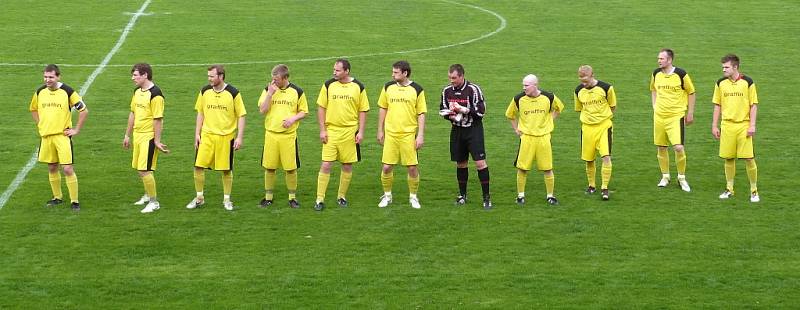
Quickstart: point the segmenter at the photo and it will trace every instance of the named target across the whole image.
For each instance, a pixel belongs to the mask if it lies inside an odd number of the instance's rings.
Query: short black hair
[[[460,64],[454,64],[449,67],[449,73],[456,72],[457,72],[459,76],[464,76],[465,71],[463,66]]]
[[[60,76],[61,73],[59,68],[57,65],[53,64],[49,64],[44,68],[43,72],[54,72],[56,76]]]
[[[152,67],[149,64],[145,63],[138,63],[132,66],[131,73],[138,71],[140,75],[147,74],[147,76],[148,80],[152,81],[153,77]]]
[[[405,60],[401,60],[399,61],[398,61],[393,64],[393,68],[397,68],[398,69],[402,71],[400,72],[405,72],[407,73],[407,77],[410,77],[411,75],[411,68],[410,64],[406,61]]]

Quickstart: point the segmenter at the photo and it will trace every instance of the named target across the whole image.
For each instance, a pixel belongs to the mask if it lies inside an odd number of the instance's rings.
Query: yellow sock
[[[757,166],[754,158],[753,160],[746,161],[746,168],[748,176],[750,183],[750,191],[753,192],[757,192]]]
[[[49,181],[53,195],[53,198],[62,199],[63,195],[61,187],[61,176],[60,174],[57,170],[54,174],[49,172]]]
[[[73,173],[74,174],[70,176],[66,176],[66,183],[70,197],[71,202],[77,202],[79,201],[78,194],[78,184],[77,175]]]
[[[273,200],[273,191],[275,186],[276,172],[275,170],[270,171],[265,169],[264,174],[264,179],[265,199],[268,200]]]
[[[195,169],[194,172],[194,181],[195,191],[199,193],[204,191],[205,171],[203,170],[199,170]]]
[[[726,189],[733,194],[734,190],[734,183],[736,171],[736,159],[725,159],[724,168],[725,175],[726,181]]]
[[[675,158],[676,162],[677,172],[680,175],[685,175],[686,169],[687,156],[685,151],[681,151],[683,152],[675,152]]]
[[[545,175],[544,177],[544,181],[546,189],[547,195],[549,196],[553,196],[554,190],[554,174],[550,174],[552,175]]]
[[[233,176],[233,172],[231,171],[225,171],[227,172],[223,172],[222,178],[223,188],[223,194],[228,196],[231,194],[232,190]]]
[[[589,186],[592,187],[596,187],[596,183],[595,179],[596,177],[596,173],[595,162],[593,161],[586,161],[586,168],[586,174],[588,181]]]
[[[668,151],[666,148],[662,149],[663,148],[658,148],[657,159],[658,157],[659,166],[662,174],[669,174],[670,172],[670,160],[668,155]]]
[[[151,200],[155,200],[157,196],[156,186],[156,182],[153,173],[150,173],[142,177],[142,180],[144,185],[145,193],[149,196]]]
[[[516,181],[517,187],[517,192],[519,193],[523,193],[525,192],[527,176],[527,171],[517,169],[517,183]]]
[[[418,192],[420,182],[420,178],[419,173],[416,177],[408,176],[407,179],[408,186],[410,195],[416,195]]]
[[[340,174],[339,185],[337,194],[337,198],[345,198],[349,188],[352,177],[352,171],[348,172],[346,172],[342,170]]]
[[[316,197],[317,202],[321,202],[324,201],[328,185],[330,178],[330,173],[325,173],[321,171],[318,174],[317,195],[317,199]]]
[[[291,171],[286,171],[285,174],[285,180],[287,188],[288,194],[290,200],[295,199],[296,199],[296,193],[298,181],[298,177],[295,169]]]
[[[387,174],[382,172],[381,175],[381,183],[384,193],[387,193],[392,191],[393,181],[393,171]]]
[[[608,189],[608,185],[610,181],[612,173],[612,163],[609,162],[607,165],[605,162],[602,165],[601,170],[601,174],[602,182],[601,189]]]

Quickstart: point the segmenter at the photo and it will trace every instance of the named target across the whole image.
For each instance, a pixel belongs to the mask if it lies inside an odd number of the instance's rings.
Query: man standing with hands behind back
[[[674,52],[670,49],[662,49],[658,55],[659,68],[655,69],[652,74],[650,83],[651,97],[654,114],[654,143],[657,147],[657,156],[662,177],[657,187],[666,187],[670,181],[670,170],[668,146],[672,146],[675,153],[678,183],[683,191],[690,192],[691,190],[685,175],[687,158],[684,145],[685,139],[685,131],[684,126],[692,124],[695,104],[695,88],[689,75],[684,69],[673,66]]]

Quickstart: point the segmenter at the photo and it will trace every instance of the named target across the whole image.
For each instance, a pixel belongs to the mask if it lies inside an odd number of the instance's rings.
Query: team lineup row
[[[341,170],[336,205],[348,207],[346,195],[352,178],[352,164],[360,160],[359,144],[363,141],[369,104],[364,84],[350,76],[350,62],[339,58],[333,65],[333,77],[322,85],[317,101],[319,133],[322,149],[314,209],[322,212],[333,163],[341,162]],[[379,108],[377,138],[383,147],[381,181],[383,193],[378,206],[384,208],[393,203],[394,165],[406,165],[410,206],[416,209],[422,208],[418,197],[419,179],[417,150],[423,146],[427,102],[423,87],[411,80],[411,65],[404,60],[392,64],[392,80],[383,85],[377,104]],[[222,171],[223,208],[235,210],[231,198],[233,153],[242,146],[246,110],[239,90],[225,82],[225,70],[221,64],[208,67],[208,85],[202,88],[195,104],[196,114],[194,180],[196,195],[185,207],[194,209],[204,204],[205,169]],[[60,68],[49,64],[43,71],[44,84],[33,95],[30,110],[41,137],[38,160],[47,163],[53,197],[45,205],[53,206],[63,203],[59,165],[63,170],[73,210],[80,210],[77,179],[72,164],[72,137],[79,133],[89,112],[79,94],[60,80]],[[262,156],[265,194],[259,205],[266,208],[272,205],[277,169],[284,170],[290,208],[298,208],[297,192],[297,127],[309,112],[305,91],[289,81],[289,68],[281,63],[271,70],[272,79],[259,96],[259,112],[264,115],[265,138]],[[720,140],[720,155],[725,161],[726,187],[719,199],[732,198],[736,158],[745,159],[750,183],[751,202],[758,202],[757,170],[753,154],[752,138],[755,133],[757,98],[755,82],[738,71],[738,56],[730,54],[722,58],[723,77],[715,84],[712,135]],[[468,160],[472,155],[481,185],[484,210],[492,209],[482,121],[486,108],[481,87],[465,79],[464,66],[454,63],[448,70],[449,83],[441,92],[439,115],[451,122],[450,147],[451,160],[455,163],[459,192],[454,202],[461,206],[467,202]],[[554,94],[539,89],[537,76],[530,74],[522,79],[523,90],[510,101],[505,113],[520,141],[516,162],[517,174],[517,204],[524,204],[527,173],[534,168],[543,172],[547,203],[556,204],[550,135],[565,104]],[[678,183],[683,191],[691,191],[685,175],[684,125],[692,124],[695,99],[693,82],[686,70],[672,66],[673,50],[663,49],[658,54],[659,68],[653,71],[650,84],[654,114],[654,142],[662,175],[658,187],[666,187],[670,182],[669,145],[674,149]],[[581,112],[581,157],[586,163],[587,195],[600,191],[601,200],[610,200],[608,188],[612,173],[611,150],[613,132],[612,119],[617,104],[613,85],[595,79],[591,66],[583,65],[578,70],[579,83],[573,95],[576,111]],[[143,182],[145,193],[135,204],[144,206],[142,214],[159,210],[154,174],[159,152],[170,152],[161,141],[164,99],[161,89],[152,82],[153,72],[150,65],[140,62],[131,69],[132,79],[137,87],[132,97],[123,146],[133,149],[132,164]],[[600,188],[596,186],[595,157],[599,154],[602,160]],[[72,127],[72,109],[79,111],[77,123]]]

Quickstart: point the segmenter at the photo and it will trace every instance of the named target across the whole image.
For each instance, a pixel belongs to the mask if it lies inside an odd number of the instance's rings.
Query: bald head
[[[523,79],[523,83],[537,83],[538,85],[538,78],[536,75],[532,74],[527,74]]]
[[[538,76],[531,74],[527,74],[523,79],[523,91],[527,96],[536,97],[540,94],[538,87]]]

